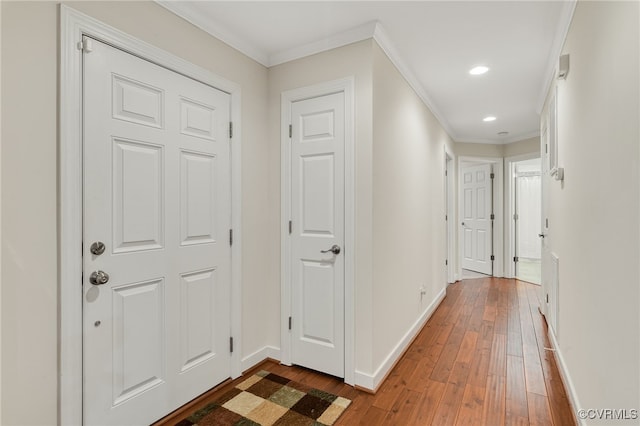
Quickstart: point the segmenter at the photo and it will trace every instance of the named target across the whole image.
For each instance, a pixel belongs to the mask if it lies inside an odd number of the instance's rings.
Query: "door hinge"
[[[493,261],[495,260],[495,256],[493,255],[491,255],[490,260]]]
[[[519,217],[518,214],[514,214],[513,217],[514,220],[518,220]]]
[[[445,265],[448,266],[448,259],[445,260]]]
[[[490,175],[490,178],[493,179],[495,178],[495,173],[492,172]]]
[[[289,138],[292,138],[292,126],[290,123],[289,128]]]
[[[549,153],[548,152],[548,144],[545,144],[545,154]]]
[[[229,122],[229,138],[233,139],[233,123],[231,122]]]
[[[519,262],[519,257],[515,256],[513,259],[514,262]]]
[[[82,41],[78,42],[78,49],[86,53],[89,53],[93,51],[93,43],[91,39],[89,38],[84,38]]]
[[[448,172],[449,171],[445,170],[445,176],[448,176]]]
[[[292,234],[292,223],[291,219],[288,223],[288,228],[289,234]]]
[[[448,221],[448,215],[445,215],[445,221]]]
[[[233,341],[233,337],[230,337],[230,353],[233,353],[234,346]]]
[[[547,217],[545,220],[545,227],[548,228],[549,228],[549,221]]]
[[[229,244],[232,245],[233,243],[233,231],[231,228],[229,231]]]
[[[548,305],[549,301],[549,296],[547,292],[546,297],[546,302]]]
[[[292,319],[291,315],[288,319],[288,329],[291,330],[292,328]]]
[[[492,213],[490,216],[491,221],[492,220],[495,220],[495,214]]]

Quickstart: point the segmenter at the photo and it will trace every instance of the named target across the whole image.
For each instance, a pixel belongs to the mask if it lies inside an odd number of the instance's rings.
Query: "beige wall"
[[[280,210],[280,142],[281,92],[351,76],[355,77],[355,174],[356,198],[355,202],[356,216],[355,242],[356,246],[355,261],[355,362],[357,370],[370,373],[372,368],[371,348],[372,344],[372,294],[371,289],[372,275],[372,197],[371,165],[372,161],[372,69],[372,39],[356,43],[273,67],[269,71],[269,113],[270,117],[269,140],[272,147],[269,159],[269,179],[273,195],[268,206],[269,211],[272,247],[274,271],[274,279],[280,282],[279,230]],[[269,301],[279,308],[280,304],[280,292],[270,297]]]
[[[559,165],[565,169],[564,183],[553,180],[549,181],[549,246],[559,256],[559,347],[581,408],[638,408],[640,400],[640,326],[638,311],[640,273],[638,269],[640,254],[640,198],[639,194],[640,118],[639,80],[640,66],[639,2],[578,2],[563,52],[570,54],[570,72],[566,81],[557,81]],[[611,424],[638,424],[636,420],[628,423],[617,421]],[[587,424],[603,424],[598,419]]]
[[[539,137],[534,137],[527,139],[507,144],[490,144],[468,143],[454,143],[455,154],[458,156],[481,157],[495,157],[504,158],[519,155],[540,152],[540,141]]]
[[[446,285],[445,265],[446,253],[444,174],[445,144],[451,144],[451,140],[437,120],[416,94],[378,45],[374,42],[373,55],[373,304],[373,322],[374,332],[373,360],[374,368],[378,368]],[[426,294],[421,297],[420,286],[425,288]]]
[[[52,2],[2,2],[2,176],[2,334],[2,424],[55,424],[57,413],[57,310],[58,300],[57,273],[57,108],[58,6]],[[273,268],[272,261],[263,255],[270,249],[267,217],[263,214],[263,206],[269,202],[268,166],[269,148],[264,136],[267,131],[267,69],[196,28],[152,2],[77,2],[69,5],[102,21],[242,85],[243,181],[243,355],[274,343],[274,337],[252,325],[262,320],[265,302],[278,286],[263,272]]]

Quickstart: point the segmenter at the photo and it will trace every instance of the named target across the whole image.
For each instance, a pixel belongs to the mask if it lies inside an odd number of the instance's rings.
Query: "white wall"
[[[367,40],[269,68],[269,113],[270,117],[269,138],[271,149],[269,160],[269,179],[272,196],[268,205],[274,272],[273,279],[280,283],[280,224],[280,126],[281,92],[350,76],[355,76],[355,175],[356,197],[355,204],[356,216],[355,243],[356,247],[355,258],[355,364],[357,370],[370,371],[372,367],[371,349],[372,345],[372,240],[372,183],[371,179],[372,153],[372,40]],[[279,290],[268,299],[278,310],[277,314],[279,319],[280,295]]]
[[[2,381],[1,424],[14,425],[21,424],[44,425],[56,424],[57,414],[57,340],[58,273],[57,204],[57,104],[58,6],[53,2],[1,2],[2,14],[2,153],[1,160],[2,276],[1,337]],[[102,21],[242,85],[243,183],[243,355],[273,343],[273,335],[264,334],[255,324],[264,322],[264,310],[273,310],[264,304],[265,297],[278,288],[278,283],[269,281],[270,258],[263,256],[270,249],[267,217],[261,213],[269,198],[268,173],[265,159],[270,156],[265,136],[267,127],[267,69],[152,2],[74,2],[69,5]]]
[[[374,42],[373,49],[373,311],[374,340],[373,351],[373,365],[377,370],[406,334],[446,286],[446,245],[444,177],[444,146],[452,143],[447,133],[405,80],[378,45]],[[426,294],[421,296],[419,287],[425,287]]]
[[[550,180],[549,220],[550,224],[548,244],[559,257],[560,279],[558,344],[579,408],[638,408],[640,400],[640,322],[638,317],[640,272],[638,266],[640,256],[639,219],[640,215],[639,174],[640,63],[639,2],[579,2],[562,52],[570,54],[570,71],[566,81],[557,81],[559,165],[565,169],[564,183]],[[587,424],[603,424],[602,420],[590,420]],[[616,421],[611,424],[638,424]]]

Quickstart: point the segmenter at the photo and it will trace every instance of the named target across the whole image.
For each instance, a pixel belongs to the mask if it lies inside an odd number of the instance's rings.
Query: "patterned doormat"
[[[309,426],[332,425],[351,403],[349,399],[337,396],[302,384],[263,370],[243,381],[216,401],[195,412],[190,416],[176,424],[176,426],[297,426]]]

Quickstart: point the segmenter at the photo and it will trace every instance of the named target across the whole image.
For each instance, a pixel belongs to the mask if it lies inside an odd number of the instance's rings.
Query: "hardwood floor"
[[[264,369],[308,385],[349,398],[354,401],[335,425],[576,425],[552,352],[544,350],[550,346],[546,333],[546,324],[538,311],[538,286],[514,280],[484,278],[458,282],[447,287],[447,296],[379,389],[375,395],[357,390],[336,378],[298,367],[286,367],[271,361],[265,361],[251,370]],[[160,421],[156,425],[173,425],[199,407],[215,400],[243,378],[220,387],[193,404]]]

